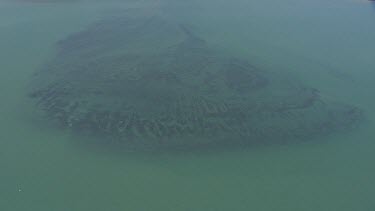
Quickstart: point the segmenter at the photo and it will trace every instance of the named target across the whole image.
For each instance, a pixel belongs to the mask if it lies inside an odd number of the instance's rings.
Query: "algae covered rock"
[[[57,54],[34,76],[32,96],[47,115],[64,126],[78,132],[100,135],[131,149],[141,150],[175,148],[179,149],[220,146],[237,146],[259,144],[282,143],[294,140],[303,140],[353,126],[361,117],[361,111],[353,106],[330,102],[323,99],[318,91],[276,74],[254,67],[247,61],[229,56],[218,52],[184,26],[159,15],[155,15],[148,17],[133,17],[113,18],[99,22],[59,42]]]

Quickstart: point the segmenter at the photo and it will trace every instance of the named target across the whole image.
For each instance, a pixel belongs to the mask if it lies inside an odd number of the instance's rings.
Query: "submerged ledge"
[[[148,15],[126,16],[101,21],[80,32],[74,34],[59,42],[56,57],[45,63],[44,67],[35,74],[30,95],[52,120],[62,126],[78,133],[102,137],[132,150],[192,149],[222,146],[228,147],[247,146],[258,144],[276,144],[309,139],[352,128],[363,120],[363,112],[355,106],[329,101],[322,98],[318,90],[306,86],[296,81],[291,81],[285,76],[254,67],[250,62],[214,51],[212,47],[185,26],[162,15]]]

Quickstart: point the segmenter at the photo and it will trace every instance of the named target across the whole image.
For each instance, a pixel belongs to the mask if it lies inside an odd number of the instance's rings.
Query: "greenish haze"
[[[250,210],[265,211],[276,210],[365,211],[375,209],[375,169],[373,164],[375,160],[374,93],[375,62],[373,58],[375,46],[375,7],[366,1],[355,0],[309,1],[288,0],[284,2],[245,0],[176,1],[171,1],[165,6],[168,11],[174,11],[176,16],[190,23],[199,34],[212,43],[240,57],[247,58],[259,67],[282,72],[319,89],[328,97],[358,106],[364,110],[368,120],[365,125],[353,132],[335,135],[306,143],[286,146],[271,146],[240,150],[166,154],[148,154],[126,153],[81,144],[83,138],[73,137],[65,132],[49,126],[27,96],[29,81],[33,72],[55,53],[54,45],[57,41],[99,19],[106,16],[119,13],[123,9],[147,5],[148,1],[94,1],[66,1],[62,3],[33,3],[0,1],[0,206],[0,210],[70,211],[99,210],[214,210]]]

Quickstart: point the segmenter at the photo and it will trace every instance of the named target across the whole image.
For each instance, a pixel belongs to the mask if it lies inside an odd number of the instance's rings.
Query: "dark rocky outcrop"
[[[361,111],[357,107],[326,101],[316,89],[310,88],[277,74],[258,69],[246,61],[230,57],[214,51],[206,42],[195,35],[185,26],[171,22],[160,16],[149,17],[133,17],[115,18],[100,22],[59,42],[57,55],[35,74],[31,95],[48,116],[56,120],[62,125],[75,131],[101,135],[115,140],[130,149],[140,150],[174,148],[180,149],[206,147],[282,143],[292,140],[304,140],[351,127],[357,123],[362,116]]]

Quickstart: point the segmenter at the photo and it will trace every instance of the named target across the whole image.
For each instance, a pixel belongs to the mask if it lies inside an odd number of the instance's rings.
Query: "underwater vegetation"
[[[64,127],[80,133],[106,137],[129,149],[139,150],[172,149],[186,149],[221,146],[249,146],[259,144],[275,144],[304,140],[341,130],[351,128],[362,119],[362,111],[356,107],[324,99],[318,90],[306,86],[285,76],[255,67],[248,61],[230,56],[216,50],[184,25],[174,22],[160,14],[148,16],[128,16],[107,19],[94,24],[82,31],[71,35],[57,43],[57,54],[34,75],[31,96],[48,117]]]

